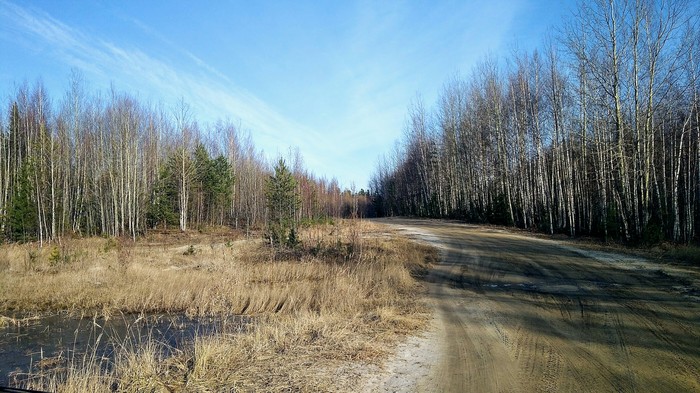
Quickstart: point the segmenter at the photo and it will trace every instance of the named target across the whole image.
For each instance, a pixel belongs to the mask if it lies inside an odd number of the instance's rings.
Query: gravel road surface
[[[378,391],[483,392],[700,392],[700,269],[648,261],[635,257],[603,252],[582,250],[556,241],[525,236],[505,231],[443,221],[390,219],[379,221],[414,238],[434,245],[441,250],[442,260],[429,275],[430,300],[436,314],[431,331],[402,345],[387,366],[383,377],[374,380],[368,389]]]

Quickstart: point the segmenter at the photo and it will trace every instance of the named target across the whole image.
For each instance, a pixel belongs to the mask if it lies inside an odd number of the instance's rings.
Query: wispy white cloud
[[[187,50],[177,50],[195,64],[197,75],[175,67],[167,59],[157,58],[138,49],[122,47],[69,26],[38,9],[28,10],[14,4],[3,2],[0,17],[3,23],[13,23],[13,34],[20,34],[31,44],[39,43],[46,46],[60,61],[101,78],[107,78],[121,86],[125,84],[136,90],[146,88],[174,101],[182,97],[196,110],[198,117],[211,121],[223,117],[239,118],[244,128],[252,130],[256,139],[269,154],[277,154],[295,146],[303,146],[305,152],[323,151],[332,155],[338,151],[338,146],[327,143],[320,133],[280,114],[253,94],[235,85],[224,75]],[[322,166],[324,159],[311,154],[305,158],[307,163]],[[151,28],[141,23],[141,28],[147,31]],[[170,48],[176,48],[175,44],[168,41]]]
[[[405,127],[407,108],[418,93],[426,96],[426,105],[432,106],[443,82],[460,70],[469,72],[474,62],[482,58],[487,50],[497,48],[510,40],[509,29],[519,9],[518,1],[509,0],[490,3],[462,2],[437,2],[428,7],[416,7],[415,4],[398,2],[357,2],[353,22],[341,45],[345,49],[338,58],[334,75],[345,80],[337,84],[346,88],[346,109],[341,115],[339,134],[336,140],[342,141],[343,147],[355,157],[355,166],[363,168],[366,174],[371,174],[378,155],[391,149],[396,138],[400,137]],[[373,152],[368,158],[367,150]],[[364,157],[363,163],[358,157]]]
[[[373,169],[377,156],[391,149],[394,140],[402,134],[408,105],[418,93],[424,95],[428,106],[432,105],[443,82],[456,72],[468,73],[474,61],[483,58],[486,51],[510,41],[509,28],[518,13],[520,0],[496,0],[487,3],[466,1],[440,2],[426,7],[404,2],[357,2],[351,7],[355,12],[344,19],[342,28],[335,31],[331,42],[324,42],[324,52],[313,52],[302,58],[268,59],[256,52],[244,54],[252,62],[276,64],[277,80],[272,80],[268,94],[243,88],[239,77],[224,73],[193,52],[197,48],[184,48],[147,24],[128,15],[117,15],[128,25],[142,32],[141,36],[158,41],[158,53],[148,52],[144,43],[115,42],[63,22],[41,10],[0,0],[0,34],[11,35],[14,42],[21,42],[30,50],[41,50],[58,61],[82,70],[103,84],[115,83],[117,87],[153,96],[156,100],[173,105],[182,97],[190,104],[199,119],[212,122],[218,118],[239,119],[243,128],[252,132],[256,146],[271,155],[286,153],[288,147],[299,147],[307,164],[315,173],[330,176],[337,175],[342,184],[347,185],[353,180],[361,188]],[[309,68],[324,70],[308,77],[309,86],[295,85],[297,90],[284,88],[291,80],[279,70],[298,61],[306,61]],[[327,38],[309,34],[300,38],[307,43]],[[299,88],[310,89],[309,94],[297,92]]]
[[[182,48],[169,39],[164,36],[147,24],[136,18],[127,16],[123,16],[124,19],[131,23],[145,33],[155,38],[166,45],[169,49],[174,50],[183,55],[199,67],[214,76],[229,83],[233,82],[228,77],[208,64],[199,57],[189,51]]]
[[[0,14],[4,26],[3,30],[5,34],[12,34],[8,39],[15,39],[34,50],[36,46],[48,48],[55,56],[71,65],[95,74],[102,75],[100,68],[95,63],[96,57],[100,57],[100,53],[94,50],[86,36],[39,10],[28,10],[9,2],[1,1]]]

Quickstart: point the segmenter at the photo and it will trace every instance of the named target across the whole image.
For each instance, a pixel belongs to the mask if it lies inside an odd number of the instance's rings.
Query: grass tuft
[[[338,378],[338,371],[350,364],[376,363],[385,357],[393,344],[402,337],[424,327],[428,319],[428,310],[419,299],[426,289],[418,279],[438,256],[433,249],[384,232],[381,227],[365,221],[341,221],[307,226],[299,232],[299,247],[284,254],[271,249],[261,240],[240,240],[234,233],[167,235],[153,235],[134,243],[100,239],[75,239],[61,250],[63,255],[71,255],[71,264],[51,264],[50,252],[30,244],[4,246],[0,251],[0,261],[8,261],[0,280],[0,288],[14,288],[0,292],[0,311],[48,311],[65,310],[76,314],[165,313],[205,316],[250,315],[254,322],[241,327],[222,328],[214,334],[201,334],[183,348],[169,348],[155,338],[145,340],[128,338],[116,343],[118,353],[108,364],[96,354],[63,360],[63,366],[38,370],[31,375],[24,387],[65,392],[92,391],[308,391],[348,390],[353,378]],[[13,258],[24,255],[31,250],[38,254],[31,268]]]

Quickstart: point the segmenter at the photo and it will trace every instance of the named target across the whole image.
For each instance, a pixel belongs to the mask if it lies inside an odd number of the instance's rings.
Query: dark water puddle
[[[182,315],[118,315],[110,317],[78,318],[60,314],[44,315],[44,316],[16,318],[0,328],[0,386],[14,385],[27,378],[28,371],[53,366],[71,359],[81,359],[84,355],[97,357],[107,368],[119,348],[137,349],[142,343],[153,342],[158,343],[158,348],[167,353],[183,349],[192,344],[194,337],[210,335],[221,332],[236,332],[249,323],[250,319],[243,317],[205,317],[193,318]]]

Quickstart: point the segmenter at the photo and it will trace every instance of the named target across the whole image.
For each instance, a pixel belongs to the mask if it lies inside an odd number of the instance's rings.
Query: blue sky
[[[515,47],[526,51],[540,45],[546,33],[572,11],[573,0],[405,1],[78,1],[0,1],[0,93],[11,94],[16,84],[40,78],[57,100],[65,93],[72,68],[80,70],[88,83],[88,91],[106,90],[111,84],[146,101],[162,103],[170,109],[183,97],[200,123],[212,123],[219,119],[231,119],[252,135],[256,147],[272,158],[298,147],[309,170],[320,176],[336,177],[344,187],[366,188],[379,156],[391,150],[405,128],[407,108],[419,95],[426,105],[432,106],[445,82],[456,75],[469,75],[473,66],[487,56],[508,57]]]

